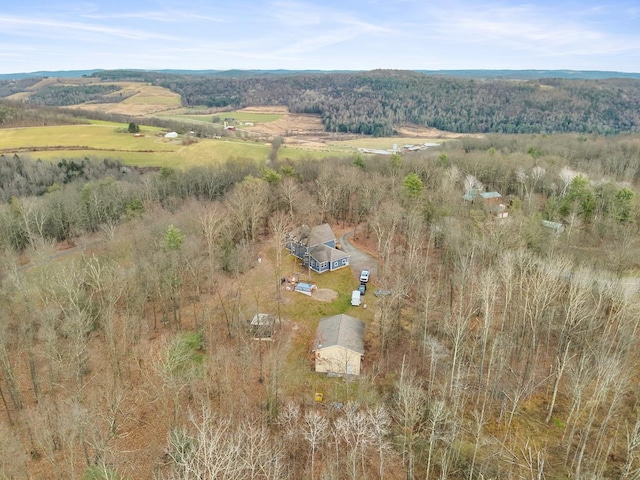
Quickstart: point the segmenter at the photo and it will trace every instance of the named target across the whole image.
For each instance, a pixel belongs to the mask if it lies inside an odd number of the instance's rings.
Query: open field
[[[270,144],[246,141],[232,138],[212,139],[201,139],[189,145],[182,145],[181,139],[167,139],[162,136],[163,130],[152,127],[142,127],[142,138],[123,132],[128,125],[108,122],[92,122],[91,124],[60,126],[5,129],[0,139],[0,153],[9,154],[26,154],[34,158],[53,161],[61,158],[76,159],[91,157],[119,159],[126,164],[138,166],[169,166],[185,168],[192,166],[199,166],[223,162],[236,158],[244,158],[256,161],[263,161],[269,156]],[[282,146],[280,152],[280,158],[288,158],[294,160],[309,156],[320,158],[346,150],[337,148],[319,151],[302,147]]]
[[[66,108],[76,108],[86,110],[92,110],[118,114],[137,116],[149,115],[181,107],[181,102],[180,95],[162,87],[136,82],[101,82],[101,84],[110,85],[118,85],[122,89],[107,95],[110,97],[125,97],[121,102],[107,103],[81,104]]]
[[[417,145],[427,143],[443,143],[442,139],[433,138],[403,137],[360,137],[362,138],[342,141],[330,141],[329,144],[341,147],[380,149],[391,149],[395,144],[399,148],[407,144]]]
[[[163,118],[174,118],[191,120],[195,121],[211,123],[214,117],[218,117],[222,121],[226,118],[232,118],[236,121],[241,122],[251,122],[255,124],[272,122],[281,118],[283,115],[272,114],[250,113],[235,111],[237,112],[222,112],[214,114],[192,115],[187,114],[171,115],[164,115]]]
[[[150,127],[142,128],[143,137],[136,137],[127,133],[117,133],[118,129],[126,129],[126,125],[106,122],[90,123],[92,124],[4,129],[0,138],[0,151],[34,148],[52,149],[60,147],[77,147],[84,146],[88,149],[125,150],[169,150],[176,149],[164,144],[161,149],[158,144],[161,129]]]
[[[235,158],[243,158],[261,162],[267,158],[270,150],[270,143],[247,141],[231,137],[219,139],[200,139],[189,145],[182,145],[181,139],[164,139],[162,129],[153,127],[142,127],[142,137],[136,137],[125,132],[127,125],[115,123],[94,121],[88,124],[76,125],[4,129],[0,138],[0,154],[26,154],[34,158],[53,161],[61,158],[74,159],[92,157],[117,159],[128,165],[143,166],[171,166],[185,168],[225,162]],[[353,140],[324,142],[321,138],[297,137],[286,137],[286,141],[279,151],[279,159],[325,158],[330,156],[355,154],[358,147],[369,148],[391,148],[393,144],[422,143],[430,139],[409,137],[389,138],[361,138]]]

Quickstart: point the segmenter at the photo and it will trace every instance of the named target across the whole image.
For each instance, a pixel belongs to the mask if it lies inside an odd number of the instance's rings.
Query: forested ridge
[[[116,92],[121,89],[118,85],[86,85],[78,86],[50,85],[35,92],[29,96],[28,103],[39,105],[56,106],[66,106],[75,105],[83,103],[109,103],[122,101],[126,98],[121,95],[109,96],[108,94]]]
[[[392,135],[396,125],[415,124],[458,133],[547,133],[572,132],[609,134],[638,131],[640,127],[640,81],[633,79],[584,80],[548,79],[520,81],[443,78],[403,71],[374,71],[365,73],[353,73],[225,78],[189,76],[167,76],[157,79],[156,83],[179,93],[185,106],[206,105],[214,107],[239,108],[254,105],[284,104],[293,112],[321,114],[326,131],[359,133],[378,136]]]
[[[640,80],[632,78],[585,79],[546,78],[522,80],[494,78],[455,78],[404,71],[379,70],[368,72],[275,74],[244,72],[228,72],[224,75],[185,75],[155,72],[131,71],[99,71],[90,76],[106,81],[143,81],[168,88],[181,95],[184,106],[205,106],[229,110],[257,105],[286,105],[292,112],[320,114],[326,130],[332,132],[347,132],[378,136],[389,136],[401,125],[420,125],[457,133],[561,133],[566,132],[611,134],[640,131]],[[31,94],[28,101],[32,103],[62,106],[88,102],[117,102],[127,98],[112,94],[118,89],[113,85],[89,85],[65,86],[51,85]],[[31,87],[35,79],[0,81],[0,96],[6,96]]]
[[[640,473],[640,414],[637,384],[640,305],[637,276],[640,266],[638,182],[640,175],[640,143],[637,136],[553,135],[493,135],[448,142],[438,149],[388,157],[350,157],[284,162],[274,158],[269,168],[245,161],[181,171],[169,168],[138,174],[110,161],[61,162],[50,166],[19,156],[0,158],[0,186],[6,197],[0,206],[0,470],[2,478],[173,479],[374,479],[585,478],[636,479]],[[284,234],[297,226],[324,223],[353,234],[353,241],[366,243],[379,262],[372,284],[391,293],[385,297],[366,296],[367,310],[349,307],[349,293],[356,281],[349,269],[311,277],[313,282],[338,291],[338,299],[327,304],[283,289],[280,279],[296,268],[284,249]],[[328,378],[313,372],[312,339],[320,317],[347,312],[367,323],[363,374],[357,379]],[[280,319],[273,343],[252,341],[247,324],[257,311],[270,311]],[[491,206],[462,200],[469,190],[500,192],[509,217],[498,219]],[[543,219],[563,225],[564,231],[549,229]],[[317,391],[324,392],[324,402],[313,400]]]

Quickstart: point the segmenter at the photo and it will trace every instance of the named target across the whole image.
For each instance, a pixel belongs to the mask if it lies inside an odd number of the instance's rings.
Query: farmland
[[[226,137],[219,139],[195,139],[196,142],[183,145],[183,136],[176,139],[168,139],[163,136],[164,130],[152,127],[142,127],[140,138],[126,132],[127,125],[107,122],[93,122],[88,124],[60,126],[5,129],[0,139],[0,153],[27,155],[45,160],[72,159],[91,157],[117,159],[128,165],[137,166],[169,166],[183,168],[221,163],[236,158],[242,158],[257,161],[264,161],[268,155],[271,145],[261,142],[246,141],[232,137]],[[294,146],[283,146],[280,152],[281,158],[298,159],[308,156],[322,158],[332,154],[348,152],[348,149],[335,147],[324,151]]]
[[[162,167],[167,166],[182,168],[215,164],[239,158],[257,162],[264,162],[269,155],[271,141],[279,136],[284,140],[278,151],[278,158],[296,161],[303,158],[324,158],[337,155],[355,156],[358,148],[391,149],[394,144],[399,145],[433,142],[432,138],[446,138],[447,134],[423,127],[399,128],[400,135],[395,137],[375,138],[360,135],[325,132],[320,115],[292,113],[283,105],[272,106],[262,105],[233,110],[214,109],[202,106],[182,107],[180,96],[167,88],[148,83],[129,81],[102,81],[92,78],[56,79],[48,78],[27,87],[23,91],[12,94],[12,98],[28,102],[31,97],[53,102],[59,94],[69,101],[77,97],[81,99],[95,86],[114,86],[120,89],[103,94],[99,101],[69,105],[68,109],[87,111],[87,115],[118,116],[124,115],[140,123],[142,127],[141,136],[126,134],[127,123],[77,120],[84,123],[77,125],[36,126],[25,128],[4,129],[0,144],[0,153],[26,155],[45,160],[93,158],[111,158],[129,165]],[[236,128],[237,132],[229,132],[220,138],[197,138],[194,134],[186,141],[184,134],[175,139],[167,139],[162,136],[169,129],[151,126],[156,120],[170,124],[181,132],[209,125],[207,133],[198,137],[217,137],[215,127],[221,134],[224,123]]]
[[[266,123],[275,121],[283,117],[285,114],[269,113],[265,113],[246,111],[226,111],[213,114],[208,113],[206,114],[179,113],[170,112],[172,114],[166,118],[172,118],[183,119],[202,122],[213,122],[214,117],[222,121],[226,118],[234,119],[231,121],[242,122],[250,122],[254,124]],[[184,108],[179,111],[184,111]],[[189,112],[191,109],[185,111]]]

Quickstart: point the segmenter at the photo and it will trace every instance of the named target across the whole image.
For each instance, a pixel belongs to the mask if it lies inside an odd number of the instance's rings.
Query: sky
[[[207,1],[141,0],[78,1],[62,0],[19,0],[4,2],[0,14],[0,73],[121,68],[216,70],[241,69],[338,70],[404,69],[411,70],[492,69],[588,70],[631,72],[640,72],[640,1],[538,0],[534,2],[470,0],[211,0]]]

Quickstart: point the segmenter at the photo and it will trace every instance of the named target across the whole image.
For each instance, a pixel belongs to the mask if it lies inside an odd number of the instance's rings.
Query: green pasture
[[[138,166],[169,166],[183,168],[212,164],[242,158],[262,162],[267,159],[271,148],[269,143],[246,141],[229,137],[218,139],[200,139],[189,145],[182,145],[181,136],[177,139],[166,139],[163,135],[164,131],[160,128],[141,126],[142,138],[125,132],[128,125],[101,121],[93,121],[86,124],[76,125],[3,129],[0,138],[0,153],[9,154],[15,153],[45,160],[55,161],[60,159],[105,158],[118,159],[126,164]],[[305,158],[324,158],[335,155],[351,153],[349,149],[337,146],[328,146],[324,149],[298,147],[283,145],[279,151],[279,158],[296,161]]]
[[[95,122],[89,124],[5,129],[0,136],[0,150],[50,147],[52,149],[63,147],[80,147],[85,146],[94,149],[119,150],[173,150],[177,148],[169,144],[160,143],[160,129],[146,127],[142,128],[143,137],[136,137],[128,133],[118,133],[118,130],[126,129],[128,125],[103,122]]]

